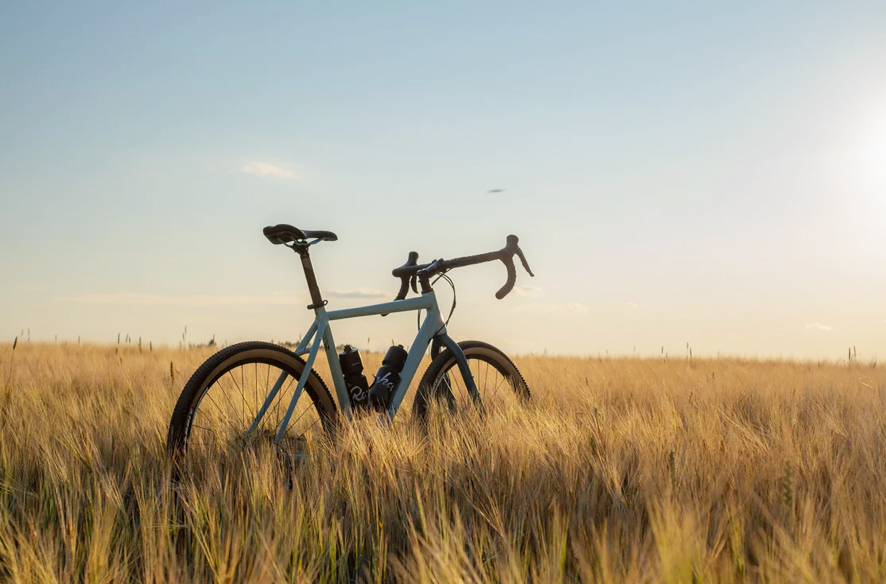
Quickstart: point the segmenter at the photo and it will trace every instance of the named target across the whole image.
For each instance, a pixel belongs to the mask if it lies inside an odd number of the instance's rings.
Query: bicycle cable
[[[432,286],[442,278],[448,282],[453,292],[453,300],[449,315],[443,324],[444,329],[447,326],[456,308],[457,303],[456,288],[452,279],[445,272],[441,272],[431,283]],[[417,326],[420,331],[421,325],[420,315],[421,313],[420,309],[417,313]],[[439,329],[435,335],[440,332]]]

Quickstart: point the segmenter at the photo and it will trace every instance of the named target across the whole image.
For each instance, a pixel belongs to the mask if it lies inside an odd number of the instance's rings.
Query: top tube
[[[339,320],[358,317],[419,310],[429,310],[437,305],[435,295],[433,291],[413,298],[360,307],[330,311],[326,312],[326,316],[328,320]]]

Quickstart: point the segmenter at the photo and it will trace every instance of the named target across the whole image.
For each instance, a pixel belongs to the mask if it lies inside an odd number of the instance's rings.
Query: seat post
[[[312,304],[306,308],[316,311],[327,303],[322,299],[310,257],[308,245],[296,245],[292,248],[300,255],[311,298]]]

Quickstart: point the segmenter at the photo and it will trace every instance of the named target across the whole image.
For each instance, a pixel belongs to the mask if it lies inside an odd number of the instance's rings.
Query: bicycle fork
[[[431,347],[431,358],[434,359],[441,351],[443,346],[452,351],[456,359],[457,365],[465,383],[466,388],[474,403],[482,409],[483,405],[471,371],[465,355],[460,346],[444,332],[442,335],[435,336]],[[443,388],[445,392],[443,396],[451,407],[456,402],[448,372],[443,375]]]

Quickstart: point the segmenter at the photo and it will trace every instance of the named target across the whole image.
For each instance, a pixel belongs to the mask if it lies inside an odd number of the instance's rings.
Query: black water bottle
[[[393,391],[400,382],[400,374],[405,364],[408,354],[401,344],[389,348],[383,360],[382,365],[376,374],[375,380],[369,390],[369,406],[381,412],[387,410]]]
[[[369,396],[368,392],[369,388],[368,382],[363,372],[364,367],[358,350],[349,345],[345,345],[343,351],[339,354],[339,358],[342,371],[351,402],[352,408],[365,408],[368,404]]]

